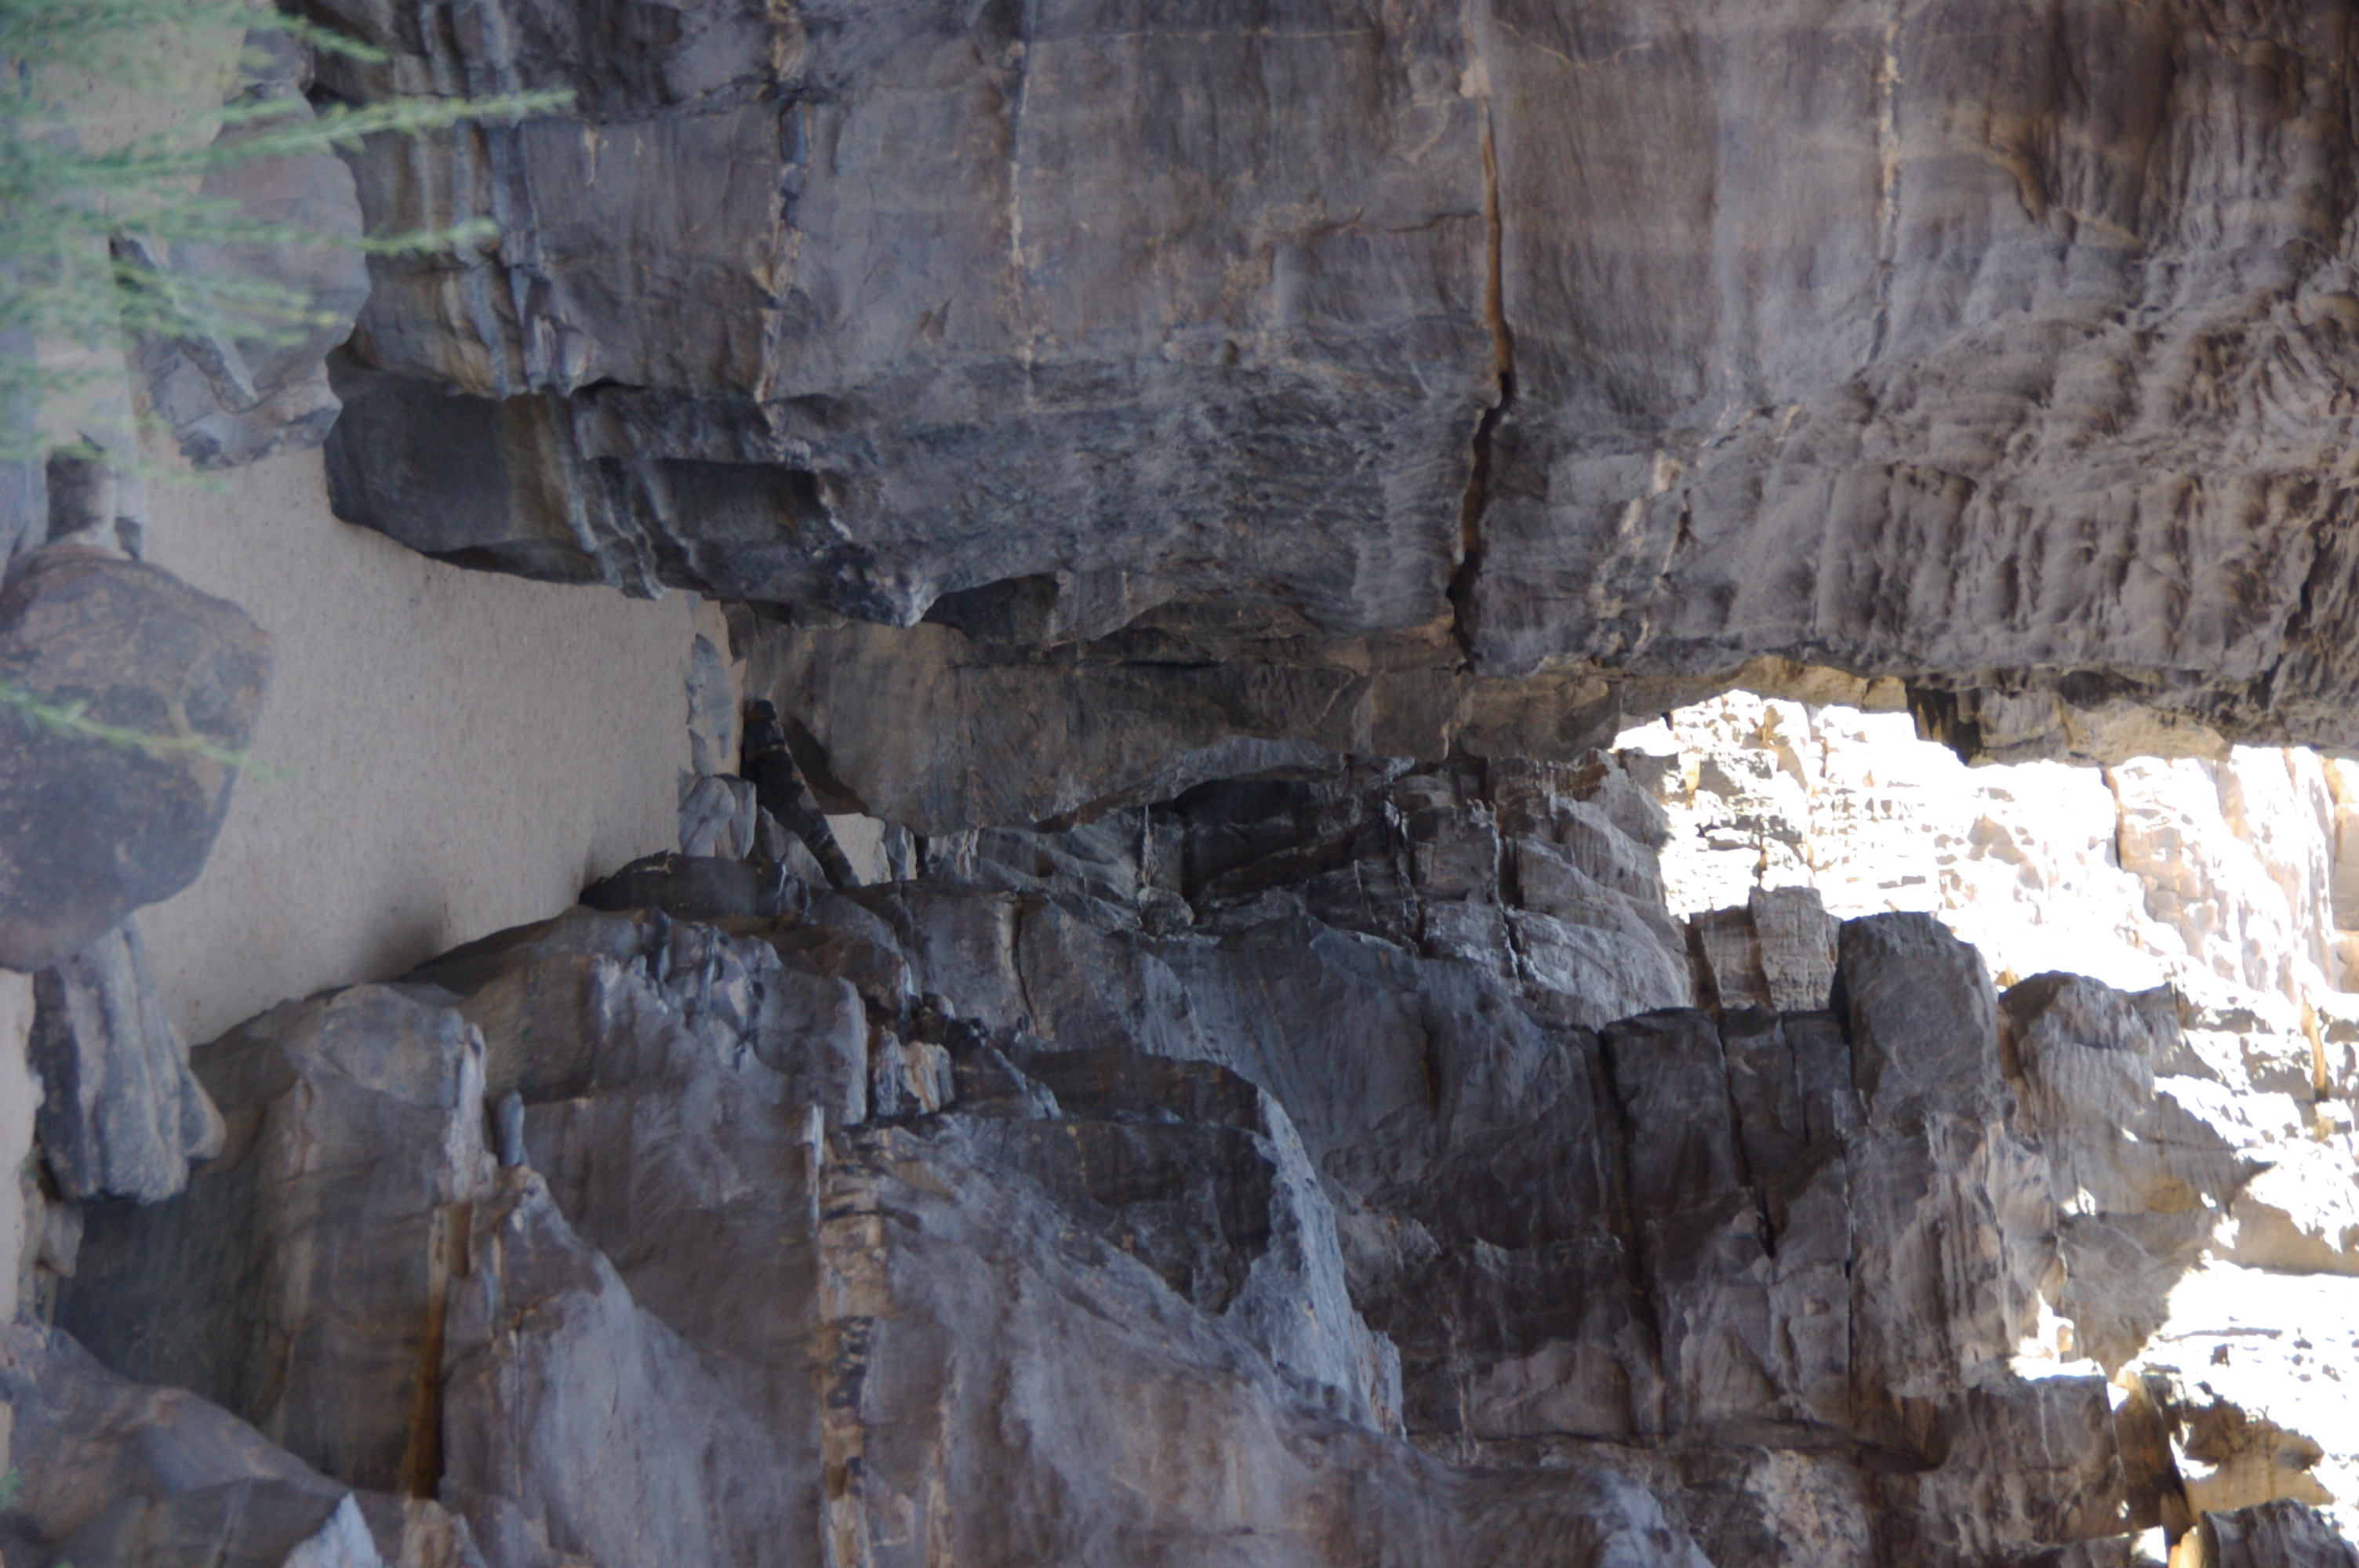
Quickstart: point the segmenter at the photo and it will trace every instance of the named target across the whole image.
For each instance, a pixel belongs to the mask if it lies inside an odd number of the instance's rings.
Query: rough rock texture
[[[571,87],[565,114],[357,149],[354,185],[381,227],[490,215],[499,242],[451,262],[383,261],[346,352],[330,466],[342,514],[458,563],[735,600],[732,650],[698,658],[679,844],[591,887],[581,910],[455,951],[404,980],[290,1002],[193,1054],[227,1137],[178,1197],[37,1205],[45,1307],[117,1376],[201,1394],[281,1490],[248,1512],[108,1469],[18,1533],[47,1556],[394,1554],[364,1492],[404,1495],[494,1568],[691,1563],[2121,1566],[2147,1530],[2188,1561],[2332,1560],[2354,1460],[2340,1387],[2359,1248],[2359,1014],[2330,995],[2347,956],[2346,779],[2321,764],[2227,750],[2239,738],[2355,741],[2349,384],[2355,380],[2349,17],[2286,0],[1717,6],[1684,0],[1179,8],[1125,4],[319,2],[387,52],[326,69],[327,95]],[[1970,760],[2071,757],[2107,770],[1951,788],[1933,823],[1821,703],[1864,699]],[[1736,684],[1766,693],[1702,744],[1591,752],[1635,715]],[[17,1397],[86,1411],[71,1343],[43,1336]],[[245,384],[193,358],[174,372],[203,431]],[[81,1413],[42,1428],[44,1474],[96,1424]],[[50,500],[103,524],[103,474]]]
[[[2175,1449],[2187,1495],[2205,1509],[2233,1509],[2283,1496],[2328,1508],[2345,1530],[2359,1530],[2359,1428],[2348,1417],[2345,1384],[2359,1382],[2359,1348],[2343,1327],[2359,1269],[2358,999],[2336,988],[2351,938],[2334,889],[2347,879],[2347,763],[2299,749],[2220,748],[2215,755],[2074,769],[2046,761],[1966,767],[1947,751],[1916,741],[1896,697],[1822,680],[1782,699],[1732,693],[1625,734],[1620,761],[1663,804],[1669,827],[1660,858],[1671,908],[1691,912],[1701,994],[1753,994],[1755,967],[1773,947],[1762,911],[1780,904],[1854,915],[1897,908],[1932,911],[1973,938],[2004,985],[2001,1040],[2023,1130],[2045,1148],[2061,1272],[2043,1295],[2040,1325],[2019,1365],[2159,1378],[2158,1409],[2229,1411],[2271,1437],[2222,1441],[2227,1416],[2204,1416],[2208,1457]],[[2080,968],[2124,989],[2051,972],[2054,966]],[[1866,699],[1884,712],[1820,703],[1823,697]]]
[[[221,1156],[195,1173],[184,1196],[170,1205],[93,1206],[63,1323],[121,1373],[189,1390],[232,1411],[327,1475],[349,1486],[424,1494],[436,1472],[434,1404],[439,1332],[425,1305],[440,1296],[463,1206],[488,1177],[482,1044],[461,1017],[388,988],[359,988],[321,1000],[287,1004],[194,1054],[193,1066],[229,1124]],[[260,1257],[223,1243],[236,1235],[258,1238]]]
[[[268,639],[236,606],[198,592],[160,569],[94,550],[59,546],[27,559],[0,591],[0,681],[32,701],[92,722],[158,738],[174,750],[150,750],[46,723],[26,707],[0,712],[0,965],[28,971],[46,968],[99,939],[135,908],[175,893],[196,876],[222,824],[237,769],[222,760],[249,740],[269,672]]]
[[[1443,757],[1454,752],[1514,760],[1566,761],[1611,739],[1620,718],[1610,684],[1587,676],[1549,675],[1518,681],[1470,672],[1456,644],[1439,632],[1401,645],[1326,639],[1297,614],[1269,618],[1189,603],[1147,609],[1114,633],[1043,651],[1024,644],[1030,632],[1000,630],[1015,596],[994,588],[942,601],[928,624],[907,630],[860,624],[794,626],[738,612],[749,685],[799,725],[810,772],[843,809],[873,814],[924,833],[1033,824],[1170,798],[1201,783],[1278,769],[1323,769],[1348,756]],[[878,725],[879,713],[901,715],[906,721]]]
[[[429,1500],[352,1492],[300,1462],[234,1416],[184,1391],[138,1386],[106,1370],[65,1336],[21,1322],[0,1332],[0,1390],[14,1414],[21,1489],[0,1524],[0,1550],[11,1563],[79,1563],[89,1568],[179,1568],[197,1562],[226,1568],[484,1568],[464,1523]]]
[[[1064,831],[993,830],[925,840],[919,874],[879,886],[718,878],[718,860],[654,859],[633,874],[637,907],[579,911],[456,950],[402,981],[287,1005],[193,1055],[231,1130],[223,1152],[162,1205],[93,1204],[57,1322],[117,1373],[205,1396],[341,1485],[438,1498],[492,1568],[730,1563],[1108,1562],[1442,1564],[1649,1565],[2126,1563],[2134,1530],[2311,1492],[2321,1445],[2152,1370],[2135,1399],[2017,1352],[2057,1323],[2114,1364],[2143,1349],[2197,1268],[2195,1231],[2222,1222],[2252,1166],[2174,1100],[2203,1053],[2159,1000],[2051,976],[1995,994],[1982,957],[1921,913],[1846,922],[1805,1009],[1689,1005],[1688,955],[1659,905],[1660,806],[1612,757],[1572,763],[1358,767],[1315,778],[1224,782]],[[1754,938],[1780,954],[1827,940],[1804,900],[1764,904]]]
[[[2277,1501],[2227,1513],[2206,1515],[2201,1525],[2206,1563],[2221,1568],[2258,1568],[2265,1563],[2274,1568],[2349,1568],[2359,1563],[2359,1551],[2322,1524],[2316,1514],[2297,1505]]]
[[[308,303],[309,317],[292,332],[283,323],[255,323],[252,335],[239,336],[234,310],[225,330],[195,340],[142,341],[136,357],[149,407],[165,423],[184,456],[202,470],[228,467],[323,442],[340,410],[325,375],[324,356],[345,338],[369,291],[366,266],[356,245],[363,225],[351,174],[332,153],[318,151],[224,163],[205,174],[197,195],[248,223],[305,235],[299,243],[233,244],[186,241],[139,254],[176,282],[272,286],[292,291]],[[310,78],[305,51],[284,32],[249,32],[228,106],[247,115],[269,108],[277,117],[261,124],[233,124],[219,134],[223,148],[310,120],[313,111],[301,95]]]
[[[170,341],[136,332],[124,321],[49,322],[46,337],[20,329],[0,338],[0,351],[56,373],[38,397],[0,412],[11,438],[35,439],[38,455],[0,464],[0,567],[45,543],[77,542],[143,553],[152,457],[141,452],[143,429],[166,434],[197,467],[223,468],[321,444],[340,410],[325,374],[325,354],[346,337],[369,289],[358,246],[363,220],[351,173],[331,151],[315,148],[224,163],[202,172],[190,194],[238,239],[162,238],[137,227],[83,238],[85,265],[132,268],[151,287],[187,294],[220,311],[204,330]],[[95,34],[107,52],[127,47],[130,70],[78,68],[73,49],[39,57],[24,85],[28,105],[87,156],[128,160],[200,153],[199,127],[222,153],[311,120],[308,52],[284,30],[224,27],[219,12],[177,27],[168,8],[108,17]]]
[[[34,1150],[36,1111],[42,1093],[26,1058],[36,1011],[32,977],[0,969],[0,1159],[20,1173],[16,1184],[0,1183],[0,1297],[12,1319],[19,1303],[29,1300],[19,1276],[30,1271],[31,1257],[38,1252],[43,1208],[37,1193],[28,1195],[23,1176]],[[0,1436],[7,1431],[8,1419],[0,1416]]]
[[[342,513],[439,555],[567,579],[668,583],[905,625],[929,612],[1034,646],[1100,635],[1159,602],[1192,602],[1327,666],[1373,637],[1396,655],[1514,677],[1544,664],[1714,687],[1749,660],[1778,656],[1915,682],[1930,724],[1971,745],[2113,748],[2116,730],[2353,741],[2347,407],[2359,303],[2349,250],[2348,18],[2289,0],[2156,6],[1875,3],[1837,13],[1665,0],[1529,0],[1172,15],[1091,0],[1017,7],[703,1],[651,10],[485,0],[449,29],[397,6],[339,0],[326,6],[394,55],[327,71],[333,91],[570,86],[569,114],[357,155],[361,204],[384,227],[490,214],[502,243],[458,265],[382,261],[339,385],[351,409],[332,442]],[[1541,694],[1557,722],[1610,692],[1577,683]]]
[[[1918,743],[1905,714],[1734,692],[1625,732],[1617,744],[1668,811],[1664,875],[1670,908],[1683,915],[1745,903],[1759,889],[1813,888],[1828,909],[1843,916],[1895,907],[1932,911],[1973,940],[2001,970],[2019,975],[2064,967],[2136,989],[2167,982],[2213,1010],[2334,1008],[2359,908],[2336,892],[2359,874],[2358,788],[2347,762],[2299,748],[2218,747],[2210,756],[2120,761],[2102,768],[2038,762],[1968,767],[1940,748]]]
[[[59,1192],[73,1200],[111,1194],[152,1202],[182,1190],[190,1159],[207,1160],[221,1152],[223,1130],[221,1117],[189,1069],[187,1046],[166,1016],[135,924],[127,919],[122,926],[36,979],[37,1014],[27,1056],[43,1087],[37,1130],[45,1162]]]

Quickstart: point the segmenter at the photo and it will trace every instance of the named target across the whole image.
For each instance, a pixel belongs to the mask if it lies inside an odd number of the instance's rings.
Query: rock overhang
[[[1873,5],[1839,24],[1774,8],[1559,1],[1177,16],[1114,5],[677,7],[662,41],[608,49],[620,16],[510,1],[462,38],[411,35],[343,6],[395,53],[388,80],[573,88],[569,114],[359,154],[361,198],[377,225],[492,213],[500,241],[458,267],[383,260],[340,384],[349,406],[330,445],[342,514],[467,563],[909,625],[947,598],[1057,585],[1040,643],[1113,632],[1158,603],[1232,615],[1326,663],[1366,644],[1507,681],[1549,672],[1704,691],[1765,657],[1897,679],[1964,704],[1928,730],[1995,756],[2248,739],[2351,743],[2350,383],[2359,372],[2343,23],[2310,6],[2150,10]]]

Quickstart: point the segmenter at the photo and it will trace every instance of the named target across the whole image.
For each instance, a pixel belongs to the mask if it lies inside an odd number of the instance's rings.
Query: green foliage
[[[203,176],[232,164],[351,146],[374,135],[423,133],[471,120],[509,120],[564,104],[571,94],[547,92],[479,100],[414,98],[311,113],[294,98],[221,103],[244,37],[277,31],[326,51],[374,59],[377,52],[356,41],[246,0],[0,0],[0,459],[40,459],[52,446],[34,429],[33,409],[107,372],[72,363],[74,348],[95,354],[133,337],[288,343],[331,321],[304,293],[266,278],[229,275],[193,276],[164,265],[172,244],[348,246],[352,239],[249,220],[234,204],[201,196]],[[444,230],[369,237],[358,246],[375,254],[429,251],[483,241],[492,227],[481,221]],[[144,108],[158,127],[115,146],[90,146],[109,114],[122,117]]]
[[[88,717],[88,703],[78,700],[60,704],[48,701],[0,680],[0,707],[14,709],[39,727],[67,735],[96,740],[122,749],[140,751],[152,757],[190,756],[248,772],[249,775],[269,780],[284,777],[276,771],[256,766],[246,752],[218,746],[197,736],[166,736],[106,723]],[[0,1476],[0,1488],[5,1488],[5,1477]]]
[[[25,1479],[20,1469],[12,1468],[0,1475],[0,1513],[4,1513],[15,1508],[21,1496]],[[53,1568],[72,1568],[71,1562],[60,1560]]]
[[[415,98],[311,112],[294,98],[223,103],[245,38],[276,31],[323,51],[372,60],[379,53],[358,41],[249,0],[0,0],[0,460],[41,460],[60,450],[125,466],[130,459],[55,438],[38,417],[44,406],[120,373],[113,351],[137,337],[283,345],[334,321],[301,291],[264,277],[172,270],[167,261],[175,243],[349,247],[353,239],[248,220],[234,204],[201,196],[203,177],[231,164],[354,146],[373,135],[418,135],[468,121],[512,120],[569,103],[570,92],[523,93],[480,100]],[[179,752],[251,770],[250,759],[196,739],[146,734],[90,719],[82,704],[47,702],[0,680],[0,704],[41,727],[160,756]],[[356,242],[369,254],[417,253],[482,242],[494,228],[480,221],[440,231],[374,236]],[[103,145],[107,119],[139,114],[154,127],[116,146]]]

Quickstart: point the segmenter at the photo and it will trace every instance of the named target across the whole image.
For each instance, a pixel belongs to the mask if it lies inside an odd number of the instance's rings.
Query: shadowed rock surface
[[[141,1386],[110,1373],[63,1335],[22,1323],[0,1332],[0,1387],[13,1413],[21,1488],[0,1527],[0,1548],[11,1563],[78,1563],[113,1568],[167,1568],[198,1562],[238,1568],[484,1568],[464,1523],[429,1500],[348,1490],[275,1445],[246,1423],[186,1391]]]
[[[2251,1168],[2158,1125],[2131,1146],[2111,1135],[2123,1072],[2180,1070],[2177,1015],[2082,979],[2047,976],[1996,998],[1976,955],[1926,915],[1876,915],[1841,927],[1829,1010],[1701,1009],[1651,887],[1646,795],[1603,755],[1574,764],[1353,768],[1315,780],[1230,782],[1062,833],[998,831],[927,841],[919,876],[849,890],[788,880],[773,912],[696,907],[695,860],[651,861],[639,885],[680,876],[688,891],[628,910],[581,910],[458,951],[403,981],[287,1005],[193,1054],[230,1127],[225,1149],[168,1203],[92,1205],[57,1324],[117,1373],[202,1394],[343,1487],[439,1498],[488,1568],[777,1562],[1749,1564],[2125,1563],[2134,1530],[2193,1518],[2173,1452],[2301,1454],[2162,1381],[2117,1411],[2100,1377],[2018,1378],[2010,1357],[2046,1313],[2133,1351],[2155,1327],[2136,1292],[2188,1267],[2180,1182],[2215,1224]],[[2105,1227],[2152,1238],[2130,1261],[2074,1217],[2093,1183]]]
[[[59,1192],[71,1200],[114,1195],[153,1202],[184,1187],[190,1160],[208,1160],[222,1152],[223,1119],[189,1070],[187,1047],[164,1012],[136,925],[129,921],[35,979],[37,1012],[27,1057],[44,1086],[37,1130],[44,1161]]]
[[[7,757],[0,774],[0,964],[29,972],[48,968],[101,938],[135,908],[174,894],[196,877],[220,829],[238,769],[228,759],[249,741],[269,672],[268,637],[235,605],[197,591],[162,569],[93,548],[59,546],[27,557],[0,592],[0,677],[16,698],[0,717]],[[73,728],[66,718],[157,740],[160,750]]]
[[[1335,744],[1321,687],[1375,680],[1375,723],[1454,724],[1468,682],[1532,676],[1545,733],[1630,684],[1631,712],[1720,687],[1765,656],[1913,682],[1926,728],[1972,752],[2117,746],[2075,729],[2160,712],[2147,734],[2354,742],[2349,409],[2359,297],[2351,254],[2350,17],[2295,0],[2146,5],[1877,2],[1838,13],[1669,0],[1484,0],[1476,5],[1321,4],[1168,14],[1123,4],[588,6],[489,0],[459,29],[342,0],[323,6],[392,52],[386,64],[323,67],[331,90],[573,88],[567,114],[368,148],[353,159],[362,206],[379,229],[489,214],[502,243],[458,265],[384,259],[337,384],[349,407],[330,443],[340,512],[437,555],[537,575],[788,604],[822,638],[832,619],[939,623],[986,650],[1086,646],[1164,609],[1196,663],[1274,665],[1295,687],[1223,716],[1227,735]],[[1015,676],[1048,711],[1100,701],[1092,682],[1175,684],[1133,639],[1079,673]]]
[[[2359,1269],[2352,1017],[2317,1001],[2359,896],[2273,818],[2344,827],[2341,773],[2262,783],[2229,740],[2357,743],[2349,386],[2359,375],[2351,17],[2292,0],[1725,6],[1699,0],[1226,5],[315,0],[385,53],[321,62],[321,99],[570,88],[562,113],[354,148],[350,185],[379,232],[489,216],[497,242],[436,258],[323,255],[300,276],[360,321],[320,379],[327,343],[143,345],[149,395],[190,458],[229,463],[322,433],[339,514],[454,563],[729,601],[730,649],[699,640],[677,842],[584,889],[581,908],[456,949],[404,978],[288,1001],[186,1055],[156,1028],[124,913],[201,861],[229,774],[193,752],[20,768],[0,783],[0,867],[19,885],[69,850],[94,865],[0,908],[0,964],[44,965],[29,1318],[0,1340],[26,1491],[0,1521],[7,1567],[504,1568],[1094,1563],[1343,1568],[2129,1568],[2148,1529],[2210,1565],[2354,1562],[2328,1509],[2355,1459],[2316,1390],[2271,1404],[2239,1378],[2339,1382]],[[1890,881],[2027,888],[2069,850],[2145,883],[2126,934],[2282,990],[2283,1010],[2201,989],[2131,990],[1984,955],[1924,911],[1831,915],[1817,850],[1890,804],[1882,784],[1840,784],[1835,699],[1900,712],[1965,760],[2186,753],[2281,897],[2185,840],[2180,773],[2109,765],[2106,847],[2050,843],[1982,807]],[[0,675],[70,701],[110,594],[156,599],[96,716],[241,747],[264,666],[250,628],[137,566],[69,548],[33,557],[0,599]],[[1599,752],[1634,717],[1737,686],[1781,703],[1702,754]],[[225,177],[212,194],[351,232],[343,176],[316,158]],[[60,468],[49,511],[98,526],[107,475]],[[289,257],[181,251],[172,267],[272,276]],[[304,71],[278,58],[245,88],[291,101]]]

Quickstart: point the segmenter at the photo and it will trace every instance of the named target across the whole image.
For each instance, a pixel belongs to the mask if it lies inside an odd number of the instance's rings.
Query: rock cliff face
[[[584,890],[582,905],[375,983],[291,1000],[191,1051],[163,1019],[127,909],[194,874],[252,723],[265,654],[228,606],[179,605],[213,640],[121,688],[179,725],[122,804],[80,790],[92,873],[0,910],[42,1099],[15,1322],[0,1340],[21,1487],[0,1516],[6,1568],[623,1568],[1175,1563],[1309,1568],[2085,1568],[2358,1563],[2359,1444],[2340,1384],[2359,1375],[2359,1011],[2339,989],[2359,945],[2359,786],[2341,763],[2232,741],[2359,743],[2351,384],[2359,381],[2353,19],[2296,0],[1755,5],[1658,0],[1195,5],[918,0],[311,0],[382,52],[270,64],[250,92],[339,99],[570,88],[566,112],[355,148],[352,188],[376,231],[490,217],[497,234],[462,257],[322,263],[323,332],[359,311],[321,385],[322,344],[141,346],[139,379],[189,456],[226,464],[323,431],[340,514],[462,564],[729,602],[690,675],[679,843]],[[155,592],[103,479],[61,466],[0,613],[59,576]],[[249,211],[350,214],[341,173],[316,160],[223,193]],[[8,831],[36,871],[87,763],[21,780]],[[62,698],[77,649],[53,627],[0,652]],[[1932,764],[1873,748],[1895,727],[1949,744]]]
[[[2215,758],[2127,761],[2102,770],[2038,762],[1966,769],[1942,749],[1911,742],[1909,717],[1732,694],[1630,732],[1625,758],[1663,803],[1669,820],[1663,876],[1670,907],[1690,916],[1704,983],[1750,998],[1797,943],[1780,912],[1821,901],[1838,914],[1925,909],[1973,937],[2003,983],[2047,966],[2069,967],[2141,991],[2183,1044],[2152,1058],[2153,1076],[2124,1078],[2093,1057],[2075,1065],[2071,1141],[2105,1141],[2110,1128],[2145,1143],[2230,1152],[2253,1173],[2211,1217],[2169,1195],[2194,1173],[2182,1166],[2158,1186],[2150,1155],[2105,1154],[2066,1192],[2067,1293],[2121,1315],[2101,1340],[2089,1322],[2047,1325],[2033,1356],[2049,1363],[2092,1357],[2135,1378],[2195,1376],[2207,1395],[2271,1417],[2250,1436],[2213,1437],[2183,1457],[2192,1496],[2239,1495],[2285,1453],[2319,1454],[2291,1466],[2344,1511],[2359,1494],[2359,1429],[2345,1413],[2342,1379],[2359,1379],[2349,1333],[2326,1326],[2359,1309],[2349,1282],[2359,1265],[2359,1147],[2352,1141],[2359,1000],[2345,989],[2349,946],[2347,763],[2297,749],[2234,748]],[[2091,1271],[2071,1254],[2097,1238],[2119,1260],[2203,1259],[2198,1266]],[[2032,1031],[2017,1044],[2035,1110],[2052,1120],[2058,1102],[2034,1082],[2047,1073]],[[2143,1191],[2146,1217],[2125,1227],[2114,1215],[2125,1191]]]
[[[327,69],[332,92],[570,87],[569,114],[366,151],[354,161],[363,206],[380,227],[489,214],[502,237],[463,265],[383,261],[337,385],[349,406],[332,440],[342,514],[454,559],[647,591],[663,583],[880,622],[998,623],[1029,644],[1096,638],[1158,605],[1192,605],[1277,664],[1366,676],[1369,655],[1495,677],[1587,671],[1597,681],[1538,694],[1553,720],[1573,723],[1619,682],[1705,690],[1768,655],[1909,680],[1969,748],[2148,714],[2238,737],[2353,743],[2351,425],[2359,280],[2352,266],[2351,19],[2295,0],[1776,6],[1678,0],[1530,0],[1167,10],[1106,3],[595,5],[474,0],[447,10],[332,0],[321,7],[392,52],[386,64]]]
[[[711,859],[655,858],[562,917],[462,948],[405,979],[283,1005],[191,1056],[225,1130],[177,1198],[91,1203],[46,1256],[56,1328],[21,1328],[5,1350],[13,1399],[34,1433],[17,1530],[31,1561],[155,1563],[234,1526],[255,1561],[462,1565],[1142,1562],[1329,1564],[2127,1563],[2136,1532],[2213,1512],[2214,1563],[2301,1549],[2350,1562],[2317,1515],[2319,1446],[2139,1357],[2257,1164],[2207,1118],[2212,1069],[2169,999],[2057,975],[1996,991],[1978,954],[1921,913],[1833,921],[1808,896],[1764,895],[1743,933],[1767,996],[1735,996],[1729,938],[1693,942],[1663,909],[1658,854],[1670,821],[1635,752],[1569,764],[1367,764],[1311,778],[1222,783],[1056,833],[999,828],[916,842],[908,875],[865,887]],[[2055,1324],[2089,1366],[2057,1376]],[[166,1463],[205,1431],[208,1459]]]

